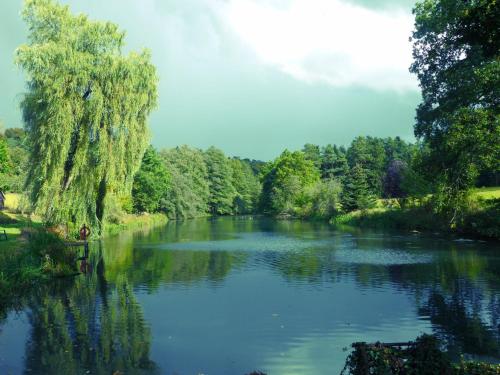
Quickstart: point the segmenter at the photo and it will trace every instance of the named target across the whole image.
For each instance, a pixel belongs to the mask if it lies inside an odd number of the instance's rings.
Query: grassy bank
[[[123,231],[131,231],[138,230],[143,228],[156,226],[166,224],[168,220],[167,216],[163,214],[144,214],[140,215],[126,215],[122,217],[119,223],[107,223],[104,229],[103,236],[115,235]]]
[[[77,271],[76,266],[76,249],[68,248],[60,238],[46,230],[40,225],[33,225],[27,226],[24,220],[17,220],[2,213],[0,227],[5,228],[8,234],[8,241],[2,240],[0,244],[0,317],[9,308],[22,303],[23,298],[34,287],[42,285],[53,278],[73,274]],[[4,222],[8,216],[8,224]]]
[[[66,245],[64,239],[53,233],[37,219],[32,220],[26,215],[20,213],[20,197],[16,194],[7,194],[6,209],[0,212],[0,233],[6,232],[7,240],[0,238],[0,316],[10,308],[22,303],[23,297],[32,291],[34,287],[40,286],[54,278],[73,275],[77,272],[77,249]],[[158,214],[123,215],[118,222],[107,224],[104,230],[103,236],[115,235],[122,231],[132,231],[151,226],[162,225],[168,221],[165,215]]]
[[[390,230],[417,231],[440,232],[492,239],[500,239],[500,188],[489,189],[483,189],[473,192],[471,202],[468,206],[460,215],[456,223],[450,224],[449,216],[436,214],[430,207],[425,206],[405,208],[389,207],[379,207],[372,209],[355,211],[335,217],[331,220],[331,224]]]

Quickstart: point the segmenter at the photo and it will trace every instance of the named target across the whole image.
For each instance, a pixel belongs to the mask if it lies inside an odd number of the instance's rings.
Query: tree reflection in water
[[[454,293],[450,295],[437,291],[432,291],[426,302],[419,310],[420,315],[428,316],[435,328],[435,333],[446,346],[451,355],[456,358],[462,353],[467,353],[495,357],[500,357],[498,317],[498,297],[491,294],[489,303],[481,296],[473,295],[479,292],[477,289],[463,286],[464,281],[456,281],[457,287]],[[493,314],[485,314],[485,310],[489,311]],[[482,306],[485,302],[486,309]]]
[[[141,306],[137,303],[131,286],[125,277],[117,277],[113,283],[108,283],[105,278],[103,262],[94,256],[94,272],[89,275],[76,277],[72,282],[61,281],[49,288],[45,288],[31,298],[29,305],[29,319],[32,327],[30,339],[27,343],[25,373],[68,374],[90,373],[95,374],[159,374],[156,364],[149,359],[150,351],[151,333],[143,317]]]

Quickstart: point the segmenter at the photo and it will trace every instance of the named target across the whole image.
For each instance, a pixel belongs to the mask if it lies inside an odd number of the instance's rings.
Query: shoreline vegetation
[[[345,366],[340,375],[390,374],[416,374],[465,375],[498,375],[500,371],[500,364],[466,360],[463,358],[454,364],[440,348],[441,344],[435,336],[423,334],[410,343],[390,343],[386,344],[378,342],[373,344],[358,342],[352,344],[353,351],[347,357]],[[429,367],[429,363],[433,363],[432,372]]]
[[[71,246],[77,238],[70,233],[65,236],[56,228],[44,226],[40,219],[23,213],[19,208],[20,196],[16,194],[6,194],[6,209],[0,212],[0,231],[6,230],[7,238],[0,241],[0,262],[2,266],[0,274],[0,319],[8,309],[22,306],[24,298],[35,288],[56,278],[74,276],[80,274],[77,263],[81,246]],[[146,214],[141,215],[123,214],[119,222],[107,224],[100,237],[95,236],[90,240],[117,235],[124,231],[137,231],[146,227],[152,227],[166,224],[169,220],[165,214]]]
[[[2,271],[0,275],[0,297],[4,302],[12,300],[30,285],[48,280],[52,277],[58,277],[76,274],[77,257],[74,248],[65,245],[65,241],[76,241],[75,234],[63,234],[43,226],[40,220],[32,220],[18,207],[23,204],[20,194],[6,194],[6,210],[0,213],[0,229],[6,231],[8,240],[0,242],[0,256],[2,260]],[[293,219],[323,221],[337,227],[353,227],[394,231],[433,233],[461,236],[498,241],[500,224],[500,189],[496,188],[475,189],[471,197],[470,210],[463,215],[459,225],[452,228],[446,218],[435,214],[430,207],[424,203],[419,205],[406,203],[406,207],[396,200],[379,200],[375,203],[378,207],[338,214],[330,218],[314,216],[284,215],[275,215],[275,219]],[[166,224],[169,219],[164,213],[153,213],[131,214],[123,213],[113,222],[107,223],[103,230],[101,237],[118,235],[123,231],[134,231],[146,227],[152,227]],[[211,217],[208,215],[200,215],[196,217]],[[259,214],[250,214],[250,216],[259,216]]]
[[[459,221],[452,225],[447,217],[435,213],[430,205],[426,204],[401,206],[397,201],[381,201],[376,208],[355,211],[339,215],[330,219],[330,223],[337,226],[346,226],[384,230],[392,230],[413,232],[436,233],[448,235],[463,236],[486,240],[496,241],[500,240],[500,188],[483,188],[474,190],[471,194],[468,209],[463,212]]]

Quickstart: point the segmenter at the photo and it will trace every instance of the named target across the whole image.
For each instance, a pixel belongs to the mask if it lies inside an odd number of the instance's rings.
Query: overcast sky
[[[414,1],[407,0],[61,0],[75,12],[84,12],[94,19],[111,20],[127,31],[127,49],[150,48],[160,77],[159,106],[151,117],[152,143],[159,148],[185,144],[203,148],[214,144],[229,154],[266,160],[274,158],[285,148],[298,150],[306,142],[323,145],[327,143],[348,144],[356,135],[397,136],[412,140],[415,109],[420,97],[416,79],[407,71],[411,61],[411,46],[408,40],[413,26],[411,11]],[[0,119],[9,127],[21,125],[19,103],[24,87],[23,76],[12,63],[15,48],[26,41],[26,28],[19,16],[23,0],[1,0],[0,6],[0,82],[2,89],[0,104]]]

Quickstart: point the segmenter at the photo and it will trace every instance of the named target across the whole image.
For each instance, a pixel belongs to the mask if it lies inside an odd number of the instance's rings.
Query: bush
[[[500,375],[500,366],[477,362],[462,362],[454,365],[440,349],[438,340],[433,336],[424,334],[406,345],[386,344],[379,343],[369,344],[363,342],[351,344],[354,350],[348,357],[344,368],[340,374],[345,375],[457,375]]]
[[[491,364],[480,362],[465,361],[461,361],[459,365],[456,366],[454,375],[500,375],[500,365]]]
[[[462,232],[467,233],[475,233],[483,237],[496,238],[500,238],[500,200],[499,198],[491,200],[478,202],[478,207],[467,212],[463,216],[462,223],[458,229]]]
[[[340,195],[342,190],[342,186],[340,182],[334,179],[329,179],[316,182],[315,184],[308,187],[305,191],[305,197],[302,202],[302,206],[296,209],[296,213],[301,217],[323,219],[330,219],[340,211]]]
[[[43,229],[36,229],[28,231],[28,250],[33,256],[40,260],[40,266],[43,272],[53,274],[57,276],[75,272],[77,270],[76,266],[77,254],[75,248],[68,248],[58,236]]]

